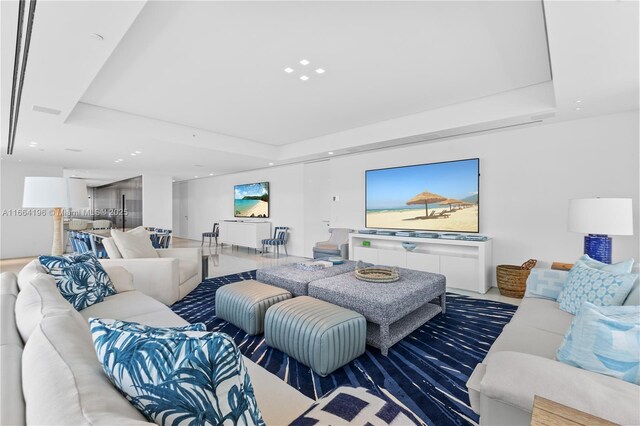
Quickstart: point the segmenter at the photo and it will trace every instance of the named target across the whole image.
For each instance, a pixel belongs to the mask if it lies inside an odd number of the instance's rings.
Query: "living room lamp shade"
[[[23,208],[53,208],[54,224],[54,229],[52,251],[52,255],[59,255],[63,254],[62,236],[62,224],[63,208],[85,208],[89,207],[87,190],[85,180],[60,177],[25,177],[23,200]]]
[[[607,263],[611,263],[611,238],[607,235],[633,235],[633,219],[632,198],[590,198],[588,199],[574,199],[569,201],[568,231],[586,234],[584,242],[584,253],[597,260]]]

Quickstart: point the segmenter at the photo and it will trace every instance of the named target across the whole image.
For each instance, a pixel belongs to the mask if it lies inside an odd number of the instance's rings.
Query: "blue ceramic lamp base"
[[[606,235],[590,234],[584,237],[584,253],[593,259],[604,263],[611,264],[612,260],[612,239]]]

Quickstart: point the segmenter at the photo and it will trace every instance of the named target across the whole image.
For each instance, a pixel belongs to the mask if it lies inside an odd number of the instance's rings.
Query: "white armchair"
[[[155,250],[159,257],[155,258],[135,258],[124,259],[112,238],[104,238],[103,242],[109,258],[99,260],[104,267],[119,266],[123,267],[133,275],[133,284],[135,289],[169,306],[188,295],[202,281],[200,264],[202,260],[200,248],[185,248],[159,249]]]

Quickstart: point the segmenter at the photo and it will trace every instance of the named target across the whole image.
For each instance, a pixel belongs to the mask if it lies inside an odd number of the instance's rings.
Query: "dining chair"
[[[277,257],[279,257],[279,249],[281,245],[284,249],[285,255],[288,256],[286,245],[288,241],[288,233],[289,227],[275,227],[274,234],[273,238],[267,239],[262,239],[262,255],[266,252],[265,248],[269,246],[274,246],[275,248]]]
[[[202,247],[204,243],[204,239],[208,237],[209,239],[209,248],[211,245],[211,239],[214,238],[215,240],[215,245],[218,246],[219,227],[219,223],[214,223],[213,226],[212,232],[206,232],[202,233],[202,241],[201,245]]]

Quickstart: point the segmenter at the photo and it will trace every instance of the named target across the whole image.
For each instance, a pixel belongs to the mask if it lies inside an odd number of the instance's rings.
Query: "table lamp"
[[[573,199],[569,201],[568,231],[587,234],[584,238],[584,253],[593,259],[606,263],[611,263],[612,241],[608,235],[633,235],[633,227],[632,198],[590,198],[588,199]]]
[[[89,207],[86,185],[84,180],[59,177],[25,177],[23,200],[23,208],[52,208],[54,220],[52,254],[53,256],[63,255],[62,232],[63,208],[85,208]]]

